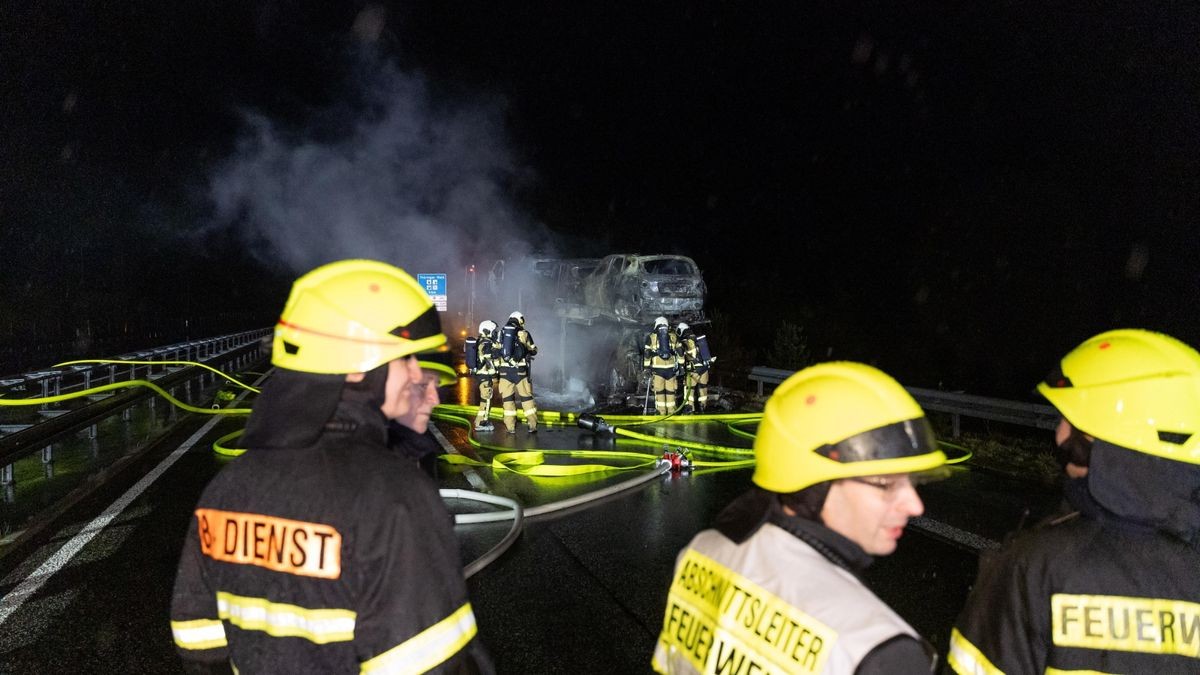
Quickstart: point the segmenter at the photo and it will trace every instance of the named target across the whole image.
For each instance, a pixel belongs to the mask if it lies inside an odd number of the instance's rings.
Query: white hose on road
[[[513,523],[504,538],[485,554],[464,567],[464,575],[467,579],[496,560],[515,542],[523,527],[524,520],[557,512],[609,497],[620,492],[637,487],[669,472],[672,468],[670,461],[660,460],[655,470],[628,480],[589,493],[525,510],[516,500],[469,490],[451,489],[440,489],[439,493],[443,499],[459,499],[482,502],[509,508],[505,511],[458,514],[454,516],[456,525],[498,522],[512,519]]]

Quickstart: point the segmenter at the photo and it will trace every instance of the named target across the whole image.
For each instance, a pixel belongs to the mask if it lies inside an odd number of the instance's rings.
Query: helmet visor
[[[830,459],[843,463],[883,460],[918,456],[933,453],[939,449],[927,420],[922,417],[897,422],[865,431],[835,443],[817,448],[816,452]]]
[[[1074,385],[1070,379],[1064,374],[1060,365],[1047,375],[1043,382],[1044,386],[1053,389],[1072,388]]]
[[[407,324],[397,326],[388,332],[392,335],[406,340],[415,341],[441,334],[440,320],[435,306],[431,306]]]

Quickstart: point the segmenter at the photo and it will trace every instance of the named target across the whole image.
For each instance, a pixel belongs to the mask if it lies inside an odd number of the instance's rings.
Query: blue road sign
[[[438,311],[442,312],[447,311],[447,275],[444,273],[434,273],[430,274],[417,274],[417,280],[422,286],[433,301]]]

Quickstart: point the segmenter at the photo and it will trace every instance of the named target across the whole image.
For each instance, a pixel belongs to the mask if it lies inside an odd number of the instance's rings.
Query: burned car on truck
[[[680,255],[611,254],[602,258],[557,258],[526,255],[494,261],[488,274],[487,296],[471,303],[482,314],[500,316],[514,308],[526,314],[541,332],[542,359],[539,365],[547,382],[558,381],[562,387],[572,380],[587,383],[599,397],[641,392],[641,350],[647,332],[656,317],[665,316],[671,323],[684,322],[698,328],[708,323],[704,310],[706,287],[700,269],[691,258]],[[548,320],[558,324],[552,333]]]
[[[594,271],[583,280],[584,303],[591,307],[604,308],[619,320],[643,323],[661,314],[674,321],[698,322],[702,320],[706,289],[700,270],[691,258],[679,255],[657,255],[615,254],[604,257]]]

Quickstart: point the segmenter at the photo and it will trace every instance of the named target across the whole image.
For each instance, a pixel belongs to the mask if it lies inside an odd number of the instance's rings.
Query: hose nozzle
[[[583,429],[598,434],[603,434],[608,435],[615,434],[616,428],[610,425],[600,416],[589,413],[581,414],[577,419],[577,425]]]

